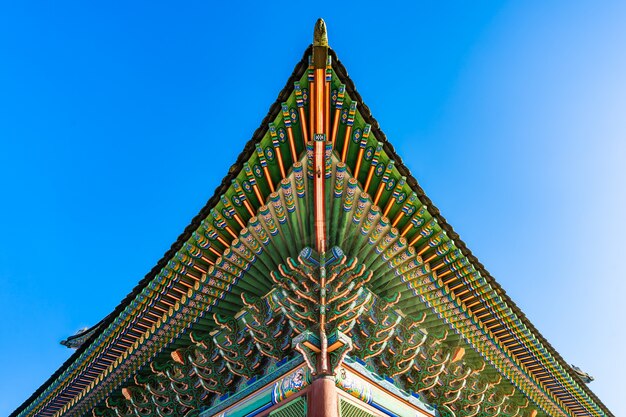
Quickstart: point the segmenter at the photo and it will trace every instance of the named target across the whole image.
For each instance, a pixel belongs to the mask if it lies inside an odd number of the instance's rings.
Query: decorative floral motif
[[[372,399],[372,394],[370,385],[365,383],[361,380],[353,377],[352,375],[348,373],[344,367],[338,369],[335,375],[335,380],[336,386],[351,395],[370,405]]]
[[[298,113],[295,108],[290,108],[290,114],[291,120],[293,124],[297,124],[298,122]]]
[[[360,128],[356,128],[358,129],[355,129],[352,137],[352,141],[357,144],[358,144],[361,138],[362,134],[362,132]]]
[[[262,178],[263,174],[263,172],[260,165],[259,164],[255,164],[253,167],[253,171],[255,176],[258,178]]]
[[[302,367],[279,381],[274,385],[274,389],[272,395],[272,400],[274,404],[280,403],[287,398],[295,394],[307,386],[311,384],[311,375],[307,367]]]
[[[377,164],[375,171],[375,175],[378,177],[382,176],[384,172],[385,168],[384,164]]]
[[[343,108],[341,112],[341,123],[345,125],[348,119],[348,110],[347,108]]]
[[[287,139],[287,135],[285,129],[283,128],[279,128],[277,132],[278,138],[280,143],[285,143]]]

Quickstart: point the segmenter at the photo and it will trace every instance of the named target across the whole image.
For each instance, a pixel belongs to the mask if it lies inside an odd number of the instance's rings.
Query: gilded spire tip
[[[314,39],[313,46],[319,46],[328,47],[328,39],[326,26],[325,21],[320,17],[315,24],[314,33]]]

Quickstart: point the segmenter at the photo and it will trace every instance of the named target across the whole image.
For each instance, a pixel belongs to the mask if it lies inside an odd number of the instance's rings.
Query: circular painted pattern
[[[234,195],[231,199],[233,204],[238,207],[242,206],[242,202],[238,196]]]
[[[352,138],[353,142],[358,144],[361,138],[362,134],[362,130],[359,128],[355,129],[355,130]]]
[[[291,108],[290,111],[290,115],[292,123],[296,124],[298,121],[298,113],[295,108]]]
[[[347,108],[343,108],[341,114],[341,122],[342,124],[346,124],[348,117],[348,110]]]
[[[373,158],[375,151],[373,147],[371,146],[370,146],[366,148],[364,153],[364,157],[366,161],[371,161]]]
[[[308,102],[309,93],[307,88],[303,88],[305,89],[302,89],[302,98],[304,102],[305,105],[309,103]]]
[[[380,163],[378,163],[375,170],[375,175],[379,177],[383,175],[385,168],[384,164]]]
[[[273,161],[274,159],[274,153],[273,149],[268,146],[268,147],[265,148],[264,152],[266,157],[268,161]]]
[[[395,179],[391,178],[387,183],[385,187],[386,187],[387,190],[392,190],[394,188],[395,184]]]
[[[284,143],[286,142],[287,136],[286,132],[284,128],[279,128],[277,132],[277,135],[280,143]]]
[[[263,175],[263,173],[260,165],[259,164],[255,164],[252,169],[254,173],[257,178],[261,178]]]

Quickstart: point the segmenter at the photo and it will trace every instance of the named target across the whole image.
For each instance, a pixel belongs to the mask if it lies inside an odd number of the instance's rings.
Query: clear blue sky
[[[626,2],[564,1],[485,2],[412,2],[393,8],[388,2],[327,4],[282,2],[271,7],[259,3],[208,6],[207,2],[8,2],[0,4],[0,416],[10,413],[73,353],[58,342],[82,327],[92,325],[108,314],[153,266],[202,207],[264,116],[311,39],[314,20],[325,17],[331,42],[381,126],[434,203],[541,332],[566,359],[597,377],[590,386],[616,415],[626,415],[623,378],[626,373],[624,322],[626,235]]]

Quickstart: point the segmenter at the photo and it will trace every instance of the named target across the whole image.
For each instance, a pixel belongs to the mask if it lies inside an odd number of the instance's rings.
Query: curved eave
[[[281,91],[276,101],[271,107],[267,115],[221,183],[216,189],[213,196],[157,264],[139,283],[133,290],[102,323],[91,336],[36,392],[10,415],[17,416],[32,404],[42,400],[40,395],[55,384],[66,384],[62,377],[64,372],[78,361],[85,361],[83,354],[94,345],[105,330],[111,326],[154,280],[182,248],[201,224],[210,214],[211,209],[218,205],[220,198],[231,186],[231,181],[239,175],[245,162],[255,153],[255,145],[262,140],[267,133],[268,125],[281,113],[281,102],[286,101],[293,90],[293,84],[301,79],[308,67],[310,48],[305,51],[303,58],[297,65],[285,88]],[[365,121],[372,126],[373,136],[383,144],[383,149],[389,158],[394,160],[397,171],[407,178],[407,184],[418,196],[422,204],[426,205],[430,215],[436,219],[439,225],[455,243],[455,245],[485,279],[495,292],[521,321],[529,332],[543,345],[548,352],[577,384],[602,410],[607,416],[613,416],[596,396],[584,385],[557,352],[537,330],[467,247],[457,234],[426,195],[387,139],[367,106],[363,102],[353,83],[332,49],[330,53],[333,59],[333,68],[339,78],[346,86],[348,95],[354,100],[360,103],[359,112]],[[62,391],[54,397],[47,405],[46,416],[61,408],[58,403],[68,402]],[[567,392],[559,386],[560,379],[551,375],[548,366],[547,375],[554,379],[547,382],[552,393]],[[572,410],[579,406],[567,406]],[[538,365],[546,366],[538,360]],[[525,346],[522,340],[520,346]],[[557,385],[552,389],[552,383]]]
[[[131,303],[153,280],[190,238],[193,232],[198,229],[201,223],[209,214],[211,209],[219,203],[221,195],[231,186],[231,182],[241,172],[243,165],[255,152],[255,144],[264,137],[268,129],[268,124],[275,119],[281,110],[281,103],[289,98],[295,82],[299,80],[308,68],[308,58],[311,52],[311,45],[305,51],[302,58],[295,68],[285,86],[280,92],[276,100],[270,107],[268,113],[245,146],[243,150],[222,181],[216,188],[213,195],[163,256],[152,269],[133,289],[107,317],[99,324],[99,328],[69,358],[27,399],[15,410],[11,413],[9,417],[17,417],[49,387],[54,384],[68,367],[78,360],[81,356],[105,329],[110,326]]]
[[[407,183],[412,190],[416,192],[421,202],[427,206],[429,212],[437,221],[440,226],[455,243],[455,244],[494,289],[498,294],[521,320],[530,331],[568,373],[575,380],[579,382],[579,378],[552,345],[541,334],[515,303],[471,251],[442,215],[439,210],[428,197],[415,178],[403,162],[371,113],[370,109],[364,102],[357,90],[347,71],[333,50],[329,51],[333,59],[333,68],[346,87],[347,92],[351,98],[359,102],[359,111],[364,120],[372,126],[372,133],[383,145],[383,150],[396,162],[395,166],[399,173],[407,178]],[[594,393],[584,384],[578,384],[601,408],[609,416],[614,416]]]
[[[102,323],[106,321],[107,317],[103,319],[95,325],[81,331],[61,341],[60,344],[65,346],[69,348],[78,348],[83,345],[86,341],[90,339],[91,335],[96,332]]]

